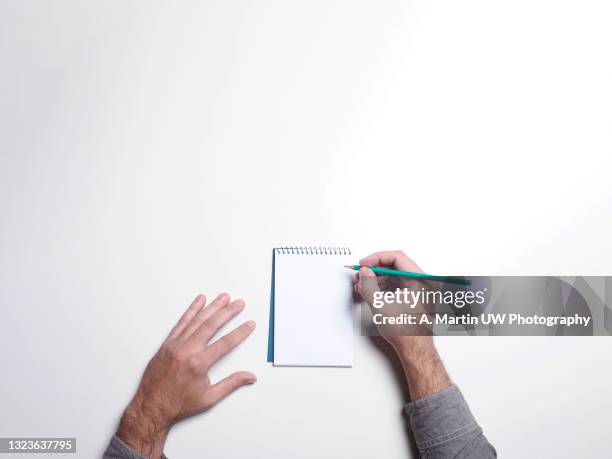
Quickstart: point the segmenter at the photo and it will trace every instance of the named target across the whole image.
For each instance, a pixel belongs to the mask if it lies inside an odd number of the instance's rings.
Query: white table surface
[[[1,436],[76,436],[80,458],[100,455],[150,356],[195,294],[227,291],[248,301],[243,317],[256,319],[259,327],[249,341],[214,369],[215,379],[239,368],[256,372],[258,384],[240,391],[207,414],[179,424],[172,432],[166,447],[170,457],[246,458],[403,458],[411,454],[401,409],[403,397],[389,362],[366,338],[356,335],[353,369],[273,368],[265,362],[271,250],[276,245],[350,245],[360,256],[376,249],[403,248],[426,270],[434,273],[588,275],[612,274],[610,158],[612,113],[611,6],[607,1],[546,1],[222,2],[30,1],[0,2],[0,236]],[[612,406],[611,338],[443,338],[437,344],[450,373],[463,390],[484,430],[503,457],[604,457],[612,445],[605,432]]]

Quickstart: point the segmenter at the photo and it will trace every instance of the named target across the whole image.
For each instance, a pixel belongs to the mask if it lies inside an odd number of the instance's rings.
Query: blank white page
[[[327,249],[328,253],[313,253],[313,249],[296,249],[304,253],[290,253],[290,249],[275,249],[274,325],[274,366],[353,366],[352,272],[343,266],[352,263],[348,249]]]

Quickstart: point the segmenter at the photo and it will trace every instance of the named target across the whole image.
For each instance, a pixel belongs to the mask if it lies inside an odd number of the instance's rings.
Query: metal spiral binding
[[[347,247],[323,247],[303,246],[299,247],[294,246],[290,247],[284,247],[274,248],[275,252],[279,254],[290,255],[300,254],[301,255],[351,255],[351,250]]]

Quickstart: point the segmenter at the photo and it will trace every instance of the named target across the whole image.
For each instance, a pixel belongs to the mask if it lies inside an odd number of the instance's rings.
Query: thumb
[[[244,371],[240,371],[232,374],[213,385],[208,391],[207,398],[210,406],[214,405],[234,391],[243,386],[249,384],[254,384],[257,380],[256,376],[252,373]]]

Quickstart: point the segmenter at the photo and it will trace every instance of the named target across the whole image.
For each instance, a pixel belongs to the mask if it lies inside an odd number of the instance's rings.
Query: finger
[[[418,272],[422,272],[416,263],[401,251],[383,251],[374,253],[360,260],[360,266],[382,266],[391,267],[400,270]]]
[[[207,355],[207,360],[212,364],[231,351],[247,338],[254,330],[256,325],[254,321],[248,321],[235,329],[231,332],[210,345],[206,351]]]
[[[373,271],[366,267],[361,267],[358,273],[358,280],[356,284],[356,289],[359,294],[363,297],[362,284],[366,283],[370,283],[375,284],[378,288],[378,284],[376,280],[370,280],[366,278],[376,277]]]
[[[175,326],[171,331],[167,339],[173,339],[177,337],[183,330],[186,326],[200,310],[204,307],[206,300],[205,296],[202,294],[198,294],[186,311],[183,314]]]
[[[208,343],[217,332],[221,328],[244,309],[245,305],[244,301],[241,298],[229,304],[227,307],[222,308],[215,313],[201,324],[199,328],[193,333],[192,337],[195,342],[202,343]]]
[[[201,309],[198,313],[184,329],[180,336],[183,339],[187,339],[195,332],[196,332],[205,321],[227,305],[228,305],[231,299],[228,293],[221,293],[207,306]]]
[[[242,371],[234,373],[211,386],[207,393],[208,403],[211,406],[217,403],[228,395],[244,385],[256,383],[257,378],[253,373]]]
[[[354,274],[353,279],[353,290],[357,293],[359,293],[358,287],[359,281],[359,274],[358,272]]]
[[[380,291],[380,287],[378,283],[378,279],[374,273],[369,269],[364,267],[360,269],[360,280],[358,290],[362,298],[372,307],[374,300],[376,292]]]

